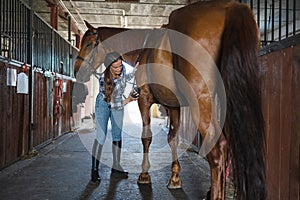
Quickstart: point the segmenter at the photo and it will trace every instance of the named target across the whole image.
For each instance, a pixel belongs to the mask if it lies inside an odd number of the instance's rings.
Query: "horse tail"
[[[240,3],[230,3],[226,11],[226,16],[222,38],[222,43],[220,51],[221,60],[220,71],[225,87],[227,99],[227,109],[226,118],[224,126],[224,131],[228,142],[229,150],[233,163],[233,174],[237,190],[237,195],[238,199],[248,199],[258,200],[266,198],[265,175],[265,148],[264,122],[261,107],[261,101],[259,83],[259,70],[257,57],[259,40],[257,25],[252,12],[248,6]]]

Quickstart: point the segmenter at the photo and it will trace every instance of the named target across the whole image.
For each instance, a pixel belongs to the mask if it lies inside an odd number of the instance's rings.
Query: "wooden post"
[[[76,41],[75,40],[76,43],[76,47],[79,48],[80,48],[81,36],[82,35],[77,34],[75,35],[76,39],[75,37]]]
[[[51,11],[50,16],[50,23],[51,27],[53,27],[56,31],[58,27],[58,6],[54,4],[53,4],[51,5],[50,6]]]

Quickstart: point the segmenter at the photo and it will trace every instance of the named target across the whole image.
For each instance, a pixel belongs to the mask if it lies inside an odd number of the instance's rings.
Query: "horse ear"
[[[85,20],[84,20],[86,27],[90,30],[95,30],[97,28],[95,28]]]

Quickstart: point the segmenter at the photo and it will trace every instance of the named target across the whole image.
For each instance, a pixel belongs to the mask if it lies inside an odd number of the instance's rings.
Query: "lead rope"
[[[138,55],[138,56],[135,61],[134,64],[134,68],[135,66],[139,61],[140,63],[140,61],[142,57],[142,53],[144,52],[148,39],[150,35],[150,32],[148,32],[145,37],[141,51]],[[132,92],[136,86],[137,87],[136,81],[136,77],[134,75],[133,82],[129,84],[132,84]]]

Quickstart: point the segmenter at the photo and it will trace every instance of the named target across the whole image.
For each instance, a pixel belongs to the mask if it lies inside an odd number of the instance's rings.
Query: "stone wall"
[[[191,0],[141,0],[134,2],[110,2],[103,0],[65,0],[61,1],[53,0],[33,0],[33,10],[48,23],[50,23],[50,8],[48,3],[50,2],[59,6],[60,8],[60,16],[58,20],[58,32],[66,39],[68,35],[68,28],[67,17],[63,16],[71,16],[71,18],[82,32],[83,34],[86,30],[84,19],[95,27],[104,26],[113,27],[134,28],[156,28],[164,24],[168,23],[168,17],[171,12],[176,9],[184,6],[192,2]],[[23,0],[24,4],[28,4],[29,0]],[[72,34],[72,39],[74,39],[74,34]]]

